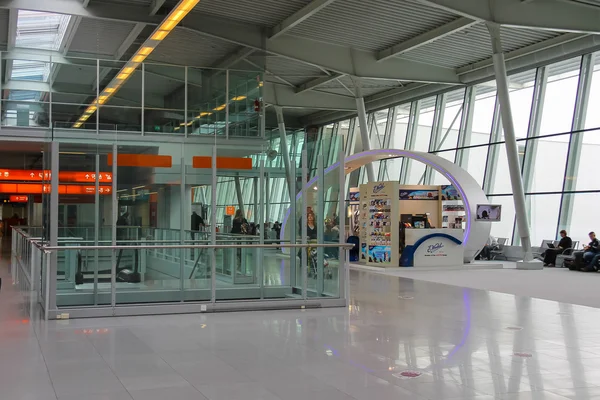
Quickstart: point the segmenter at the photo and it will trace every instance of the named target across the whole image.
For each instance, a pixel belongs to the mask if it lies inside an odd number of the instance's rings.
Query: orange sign
[[[250,158],[219,157],[217,157],[216,163],[217,169],[227,169],[248,170],[252,170],[252,159]],[[206,156],[195,156],[192,160],[193,168],[212,169],[212,157]]]
[[[47,184],[22,184],[0,183],[0,193],[23,194],[47,194],[51,192],[51,185]],[[81,185],[59,185],[58,190],[59,194],[80,195],[95,195],[95,186]],[[99,191],[100,195],[110,195],[112,192],[112,186],[100,186]]]
[[[13,195],[9,196],[9,201],[15,203],[24,203],[28,202],[28,196],[24,196]]]
[[[233,216],[235,213],[235,207],[233,206],[226,206],[226,215],[231,216]]]
[[[20,170],[0,169],[0,181],[36,181],[34,182],[49,181],[51,178],[51,172],[47,170]],[[59,172],[59,181],[62,182],[85,183],[94,183],[96,179],[96,174],[92,172],[61,171],[63,172]],[[112,173],[100,173],[98,177],[100,183],[112,183]]]

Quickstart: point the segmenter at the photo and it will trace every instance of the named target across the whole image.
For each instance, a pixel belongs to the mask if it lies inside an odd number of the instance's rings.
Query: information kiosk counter
[[[457,266],[463,264],[464,252],[462,241],[464,234],[463,229],[405,229],[405,247],[401,254],[400,261],[401,266],[406,267],[432,267]]]

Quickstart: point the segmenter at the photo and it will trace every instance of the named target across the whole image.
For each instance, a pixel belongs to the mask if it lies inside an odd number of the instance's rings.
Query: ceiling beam
[[[141,23],[137,23],[132,29],[121,45],[119,47],[113,56],[113,60],[120,60],[129,48],[134,42],[143,30],[147,24]],[[102,82],[111,71],[111,68],[101,68],[99,76],[99,82]],[[95,90],[98,83],[96,79],[91,87]]]
[[[505,60],[508,61],[541,51],[555,47],[559,47],[569,42],[584,38],[589,35],[572,33],[565,33],[565,34],[512,51],[505,53]],[[493,66],[493,60],[490,56],[490,58],[477,62],[456,69],[456,71],[459,76],[470,73],[475,71]]]
[[[341,96],[333,94],[311,91],[307,91],[300,94],[297,94],[294,88],[289,86],[265,82],[264,87],[264,101],[268,104],[272,104],[288,108],[343,111],[356,111],[356,104],[355,99],[347,96]]]
[[[192,19],[184,21],[183,29],[188,29],[206,36],[223,40],[259,50],[311,65],[321,69],[340,74],[357,76],[364,78],[429,82],[460,83],[453,69],[436,66],[403,59],[392,59],[385,63],[377,63],[376,52],[353,49],[349,47],[339,46],[288,35],[283,35],[275,40],[267,40],[265,45],[263,32],[260,27],[236,23],[210,16],[198,15]]]
[[[83,7],[86,8],[88,7],[91,0],[81,0]]]
[[[479,22],[468,18],[461,17],[444,25],[438,27],[422,34],[387,48],[378,52],[377,57],[378,61],[383,61],[388,59],[405,53],[454,33],[470,27],[478,23]]]
[[[322,9],[335,1],[336,0],[314,0],[278,24],[273,28],[269,37],[270,39],[274,39],[290,30],[296,26],[320,11]]]
[[[166,0],[153,0],[151,4],[150,3],[149,15],[156,15],[157,13],[164,4],[165,4]]]
[[[417,0],[428,5],[446,10],[465,17],[481,21],[488,21],[495,22],[501,25],[542,30],[550,30],[579,33],[600,34],[600,8],[584,7],[572,1],[547,0],[539,1],[506,0],[498,1],[461,0]]]
[[[300,85],[296,89],[296,93],[302,93],[306,91],[314,89],[319,86],[330,82],[338,79],[344,75],[338,74],[332,74],[334,75],[325,76],[311,80]]]
[[[66,31],[61,44],[60,45],[59,51],[61,54],[66,56],[73,40],[74,40],[76,34],[79,26],[82,20],[82,17],[76,16],[70,18]],[[55,64],[51,66],[50,82],[53,82],[59,74],[61,64]]]
[[[506,66],[508,72],[518,72],[544,65],[548,65],[560,61],[583,55],[583,54],[592,53],[600,50],[600,35],[581,35],[579,39],[572,40],[572,34],[565,34],[562,44],[557,45],[555,40],[550,42],[551,46],[541,48],[534,52],[526,52],[518,50],[513,52],[507,53]],[[474,84],[493,79],[494,75],[494,69],[492,64],[487,66],[473,71],[463,73],[460,75],[461,81],[467,84]]]
[[[267,40],[261,27],[244,24],[217,17],[199,14],[185,20],[175,29],[188,29],[206,36],[223,40],[243,46],[281,56],[326,70],[341,74],[353,75],[366,78],[430,82],[459,83],[458,78],[452,69],[420,63],[408,60],[392,59],[385,63],[377,63],[376,52],[365,51],[284,35],[280,36],[275,40]],[[147,7],[124,5],[113,5],[109,3],[93,2],[85,9],[78,1],[64,0],[0,0],[0,8],[44,9],[41,11],[56,12],[93,18],[118,20],[143,23],[159,23],[162,18],[148,15]]]
[[[509,74],[522,71],[542,65],[546,65],[600,50],[600,35],[591,35],[565,34],[522,49],[507,53],[506,67]],[[384,91],[365,97],[366,111],[372,111],[400,104],[404,104],[419,99],[436,95],[447,91],[453,88],[452,86],[437,84],[429,84],[409,83],[403,87]],[[485,82],[494,79],[493,66],[490,59],[457,69],[464,84],[473,84]],[[311,114],[303,118],[302,122],[307,125],[312,124],[321,125],[356,115],[356,112],[348,113],[329,111],[324,111]]]
[[[219,69],[227,69],[231,68],[246,58],[256,51],[255,49],[246,47],[241,47],[241,48],[229,54],[220,60],[212,66],[212,68]]]

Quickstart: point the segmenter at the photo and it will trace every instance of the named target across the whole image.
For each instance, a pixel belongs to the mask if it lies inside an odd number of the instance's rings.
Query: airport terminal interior
[[[600,0],[0,0],[0,400],[350,400],[425,399],[531,400],[600,399],[600,241],[600,172]]]

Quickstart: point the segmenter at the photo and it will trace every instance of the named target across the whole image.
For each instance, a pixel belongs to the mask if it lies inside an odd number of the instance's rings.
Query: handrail
[[[109,250],[146,249],[162,249],[166,248],[171,249],[214,249],[241,248],[272,248],[276,249],[285,247],[288,248],[302,248],[306,247],[317,248],[336,248],[340,247],[350,249],[354,247],[354,244],[341,243],[333,244],[319,244],[315,243],[299,244],[293,244],[274,244],[252,245],[243,244],[227,245],[175,245],[167,246],[145,245],[123,246],[122,245],[110,246],[39,246],[40,249],[47,252],[66,250]]]
[[[117,240],[117,242],[122,243],[138,243],[142,242],[149,243],[167,243],[180,244],[182,240],[153,240],[141,239],[139,240]],[[73,242],[78,243],[96,243],[96,241],[92,240],[63,240],[59,239],[59,243],[69,243]],[[270,239],[272,240],[264,240],[265,244],[291,242],[288,240]],[[210,242],[210,239],[202,239],[192,240],[190,239],[182,241],[185,243],[189,243]],[[238,241],[251,242],[258,242],[258,239],[254,240],[244,239],[238,239]],[[231,242],[234,240],[228,239],[219,239],[215,242]],[[97,242],[98,243],[112,243],[112,240],[101,240]],[[29,238],[33,241],[40,242],[39,240],[35,240],[31,238]],[[126,247],[131,248],[131,245]]]

